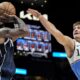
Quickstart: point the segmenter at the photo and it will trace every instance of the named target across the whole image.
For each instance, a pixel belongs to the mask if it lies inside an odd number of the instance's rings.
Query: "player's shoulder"
[[[68,45],[70,45],[74,44],[75,40],[74,39],[70,37],[65,35],[65,38]]]
[[[79,42],[74,39],[74,44],[76,45],[80,45],[80,42]]]

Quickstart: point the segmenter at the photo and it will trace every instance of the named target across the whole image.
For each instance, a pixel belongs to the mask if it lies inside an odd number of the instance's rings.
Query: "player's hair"
[[[80,21],[78,21],[74,23],[73,26],[74,27],[78,25],[80,25]]]

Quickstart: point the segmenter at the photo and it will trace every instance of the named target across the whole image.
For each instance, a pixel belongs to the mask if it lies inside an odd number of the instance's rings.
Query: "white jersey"
[[[75,42],[74,51],[72,56],[73,57],[69,58],[68,57],[70,64],[72,63],[74,63],[79,60],[80,60],[80,43],[76,41]]]
[[[80,42],[75,41],[74,51],[72,57],[67,59],[69,60],[69,61],[72,69],[76,76],[77,76],[78,80],[80,80]]]

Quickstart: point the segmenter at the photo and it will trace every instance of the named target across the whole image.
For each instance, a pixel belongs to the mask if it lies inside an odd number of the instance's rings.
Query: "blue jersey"
[[[72,69],[76,76],[77,76],[78,80],[80,80],[80,43],[76,41],[75,42],[75,49],[73,53],[73,56],[70,58],[68,58]]]
[[[12,40],[8,38],[1,49],[0,50],[0,60],[1,58],[0,65],[0,74],[1,72],[0,76],[0,80],[11,80],[11,79],[15,73],[15,66],[13,58],[14,50],[14,48]],[[4,50],[3,51],[3,49],[4,49]],[[2,53],[2,54],[1,55],[1,53]]]

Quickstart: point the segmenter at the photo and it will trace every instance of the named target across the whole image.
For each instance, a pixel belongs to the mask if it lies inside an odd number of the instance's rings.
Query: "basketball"
[[[10,15],[15,15],[16,14],[16,10],[14,6],[11,2],[4,2],[0,3],[0,15],[3,15],[1,14],[6,13]]]

